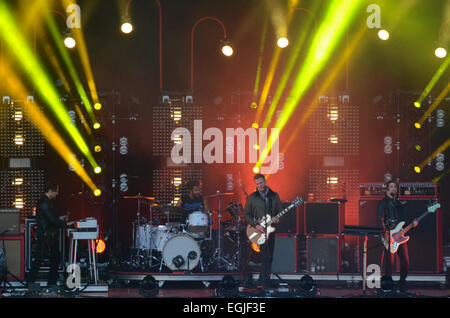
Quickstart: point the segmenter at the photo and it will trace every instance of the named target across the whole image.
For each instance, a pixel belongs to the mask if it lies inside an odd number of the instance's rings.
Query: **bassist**
[[[393,229],[400,221],[405,221],[405,217],[403,207],[397,198],[398,186],[393,180],[386,183],[386,193],[385,198],[380,201],[378,207],[378,214],[377,216],[378,226],[383,229],[386,237],[389,238],[389,231]],[[400,260],[400,279],[398,283],[399,290],[406,290],[406,278],[408,274],[409,266],[409,257],[407,243],[405,243],[400,245],[397,252]],[[395,254],[391,254],[390,251],[385,251],[385,275],[392,277],[392,271]],[[414,228],[419,223],[415,220],[414,220]]]
[[[274,216],[282,210],[280,198],[278,194],[270,189],[266,184],[266,180],[263,174],[256,174],[253,178],[257,188],[255,192],[248,196],[245,207],[245,216],[248,223],[259,231],[265,233],[266,229],[257,223],[262,218],[267,214]],[[275,235],[270,235],[266,244],[261,245],[262,261],[258,285],[264,288],[270,287],[270,275],[275,239]],[[279,221],[275,216],[272,220],[274,224],[278,223]]]

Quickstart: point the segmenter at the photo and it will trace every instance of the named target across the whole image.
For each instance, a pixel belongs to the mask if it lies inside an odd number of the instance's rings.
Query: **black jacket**
[[[398,200],[394,200],[387,196],[379,202],[378,209],[377,222],[378,220],[378,226],[386,230],[391,229],[401,221],[406,221],[402,204]]]
[[[53,238],[55,234],[57,234],[59,228],[62,228],[66,226],[66,222],[59,219],[53,209],[52,204],[49,198],[44,194],[39,200],[37,206],[36,216],[37,224],[37,234],[39,238]]]
[[[257,191],[248,196],[245,207],[244,213],[247,221],[251,226],[255,226],[258,221],[267,214],[274,216],[279,213],[282,209],[280,197],[277,192],[272,191],[269,187],[268,198],[268,205],[264,200],[259,192]]]

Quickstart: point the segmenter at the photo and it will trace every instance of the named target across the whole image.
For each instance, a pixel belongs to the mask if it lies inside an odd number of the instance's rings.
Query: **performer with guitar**
[[[37,228],[36,232],[37,240],[36,244],[33,245],[33,258],[30,271],[28,278],[28,285],[35,283],[39,269],[41,265],[43,250],[47,245],[50,250],[50,269],[48,277],[47,289],[50,291],[56,291],[58,269],[61,259],[59,248],[58,236],[59,228],[63,228],[71,225],[75,222],[66,222],[68,218],[68,215],[57,217],[54,211],[53,206],[51,201],[55,199],[59,193],[59,187],[56,183],[49,182],[44,189],[44,193],[38,201],[36,210]]]
[[[397,184],[393,181],[388,181],[386,184],[386,197],[380,201],[378,207],[378,214],[377,216],[378,226],[384,230],[386,239],[393,233],[390,233],[400,222],[405,221],[405,217],[402,205],[397,198],[398,189]],[[397,250],[400,262],[400,278],[398,285],[400,290],[404,290],[409,268],[409,257],[407,244],[405,243],[399,245]],[[395,253],[391,252],[390,244],[387,244],[388,249],[385,253],[386,264],[385,269],[385,275],[391,277]],[[412,224],[416,228],[419,221],[414,220]]]
[[[264,175],[260,174],[255,174],[254,179],[257,188],[255,192],[248,196],[245,207],[245,217],[250,226],[254,227],[257,230],[262,233],[267,233],[267,230],[257,222],[267,215],[274,216],[283,209],[282,207],[279,195],[268,187]],[[268,240],[266,243],[260,246],[260,250],[262,254],[262,261],[258,285],[262,288],[269,287],[270,281],[271,266],[273,254],[275,238],[275,235],[269,235]],[[279,222],[278,218],[274,217],[271,219],[273,224],[277,224]]]

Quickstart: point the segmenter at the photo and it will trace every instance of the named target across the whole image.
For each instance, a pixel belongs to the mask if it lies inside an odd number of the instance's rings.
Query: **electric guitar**
[[[270,234],[275,231],[275,228],[271,226],[273,222],[272,217],[267,213],[257,224],[261,226],[266,229],[266,233],[263,233],[257,230],[256,228],[249,225],[247,227],[246,233],[249,240],[253,243],[258,245],[264,245],[267,240]],[[278,219],[290,210],[303,202],[302,198],[297,197],[290,205],[280,212],[274,217],[278,218]]]
[[[400,245],[408,241],[410,236],[404,236],[404,234],[414,227],[413,223],[409,224],[407,227],[403,228],[403,226],[405,223],[404,221],[400,221],[393,229],[389,231],[390,233],[390,246],[389,248],[387,237],[381,237],[381,240],[386,249],[389,250],[390,249],[391,254],[395,254],[397,251]],[[426,212],[425,212],[415,220],[419,222],[426,216],[430,213],[434,213],[439,208],[441,204],[435,203],[428,207]]]

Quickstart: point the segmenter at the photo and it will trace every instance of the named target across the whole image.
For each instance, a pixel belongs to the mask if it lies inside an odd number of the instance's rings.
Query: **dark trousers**
[[[50,269],[48,279],[48,285],[56,285],[58,274],[58,269],[60,261],[59,243],[57,239],[45,239],[41,238],[36,241],[32,248],[32,253],[33,257],[31,265],[30,272],[28,278],[28,283],[33,283],[36,281],[39,270],[40,269],[43,257],[43,254],[48,248],[50,252]]]
[[[260,246],[261,255],[262,259],[260,275],[259,280],[259,284],[265,287],[268,287],[270,280],[271,268],[273,257],[275,239],[275,235],[273,232],[269,237],[268,241],[264,244]]]
[[[400,277],[399,284],[405,284],[406,278],[408,274],[409,266],[409,257],[407,243],[405,243],[400,245],[396,253],[394,254],[389,253],[388,250],[384,250],[385,260],[385,274],[388,276],[392,276],[392,275],[394,260],[395,255],[398,255],[400,262]]]

